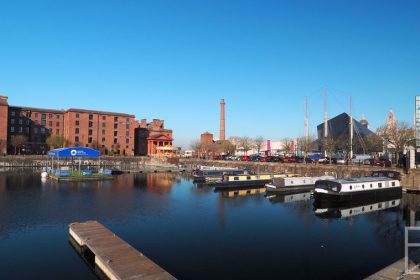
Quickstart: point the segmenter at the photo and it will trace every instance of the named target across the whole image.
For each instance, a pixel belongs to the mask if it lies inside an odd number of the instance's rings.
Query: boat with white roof
[[[316,182],[320,180],[333,180],[336,178],[332,176],[321,176],[317,177],[293,177],[275,178],[272,183],[265,184],[267,192],[289,192],[306,190],[310,190],[314,188]]]
[[[337,203],[348,201],[353,199],[369,197],[377,197],[383,195],[388,195],[394,193],[398,194],[402,192],[400,181],[400,176],[398,172],[390,171],[382,171],[380,172],[373,172],[370,177],[351,178],[328,180],[320,180],[315,183],[314,197],[316,202],[324,201],[339,202]]]

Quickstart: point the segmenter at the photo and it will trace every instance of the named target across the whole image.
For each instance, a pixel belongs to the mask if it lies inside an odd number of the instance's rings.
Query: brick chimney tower
[[[220,140],[225,140],[225,104],[224,99],[221,99],[220,106],[221,106],[220,117]]]

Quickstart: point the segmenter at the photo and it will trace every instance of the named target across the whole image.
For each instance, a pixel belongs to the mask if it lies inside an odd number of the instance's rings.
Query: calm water
[[[232,198],[233,193],[215,193],[212,189],[196,186],[189,179],[172,174],[129,174],[118,176],[113,182],[71,183],[41,182],[39,172],[0,172],[0,279],[96,279],[95,275],[68,243],[68,223],[96,219],[179,279],[360,279],[373,273],[403,256],[404,226],[415,222],[415,215],[420,199],[415,196],[408,196],[394,200],[394,204],[381,203],[382,210],[375,211],[376,203],[370,213],[355,215],[358,210],[353,209],[349,217],[338,217],[350,213],[348,209],[336,210],[331,215],[322,210],[314,211],[313,201],[302,196],[267,198],[256,190],[247,195],[240,193]]]

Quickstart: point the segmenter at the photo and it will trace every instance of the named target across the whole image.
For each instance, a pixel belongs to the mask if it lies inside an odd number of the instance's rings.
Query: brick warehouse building
[[[11,144],[13,138],[17,135],[24,135],[28,141],[24,145],[25,153],[40,154],[45,154],[48,149],[46,139],[52,135],[63,136],[67,142],[67,146],[78,146],[89,147],[100,150],[101,154],[112,152],[119,155],[155,155],[157,146],[172,145],[172,130],[165,129],[163,120],[154,120],[149,125],[145,119],[141,123],[137,122],[134,115],[119,113],[79,109],[57,110],[15,106],[8,106],[8,97],[0,96],[0,153],[14,153],[14,149]]]

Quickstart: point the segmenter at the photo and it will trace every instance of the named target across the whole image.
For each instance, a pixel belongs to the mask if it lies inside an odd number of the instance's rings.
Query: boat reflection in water
[[[339,206],[329,203],[315,203],[314,206],[315,215],[320,218],[325,219],[340,219],[347,218],[363,214],[389,209],[400,206],[401,202],[402,194],[400,193],[398,194],[394,194],[387,197],[379,197],[368,199],[356,201],[350,201],[346,204],[343,204]]]
[[[215,193],[216,192],[220,193],[223,197],[228,197],[247,196],[252,195],[265,194],[267,188],[258,186],[258,187],[237,188],[236,188],[233,190],[221,190],[215,189]]]
[[[306,201],[310,200],[311,196],[311,192],[309,191],[305,191],[303,192],[296,192],[285,194],[267,195],[267,197],[271,203],[290,203],[300,201]]]

